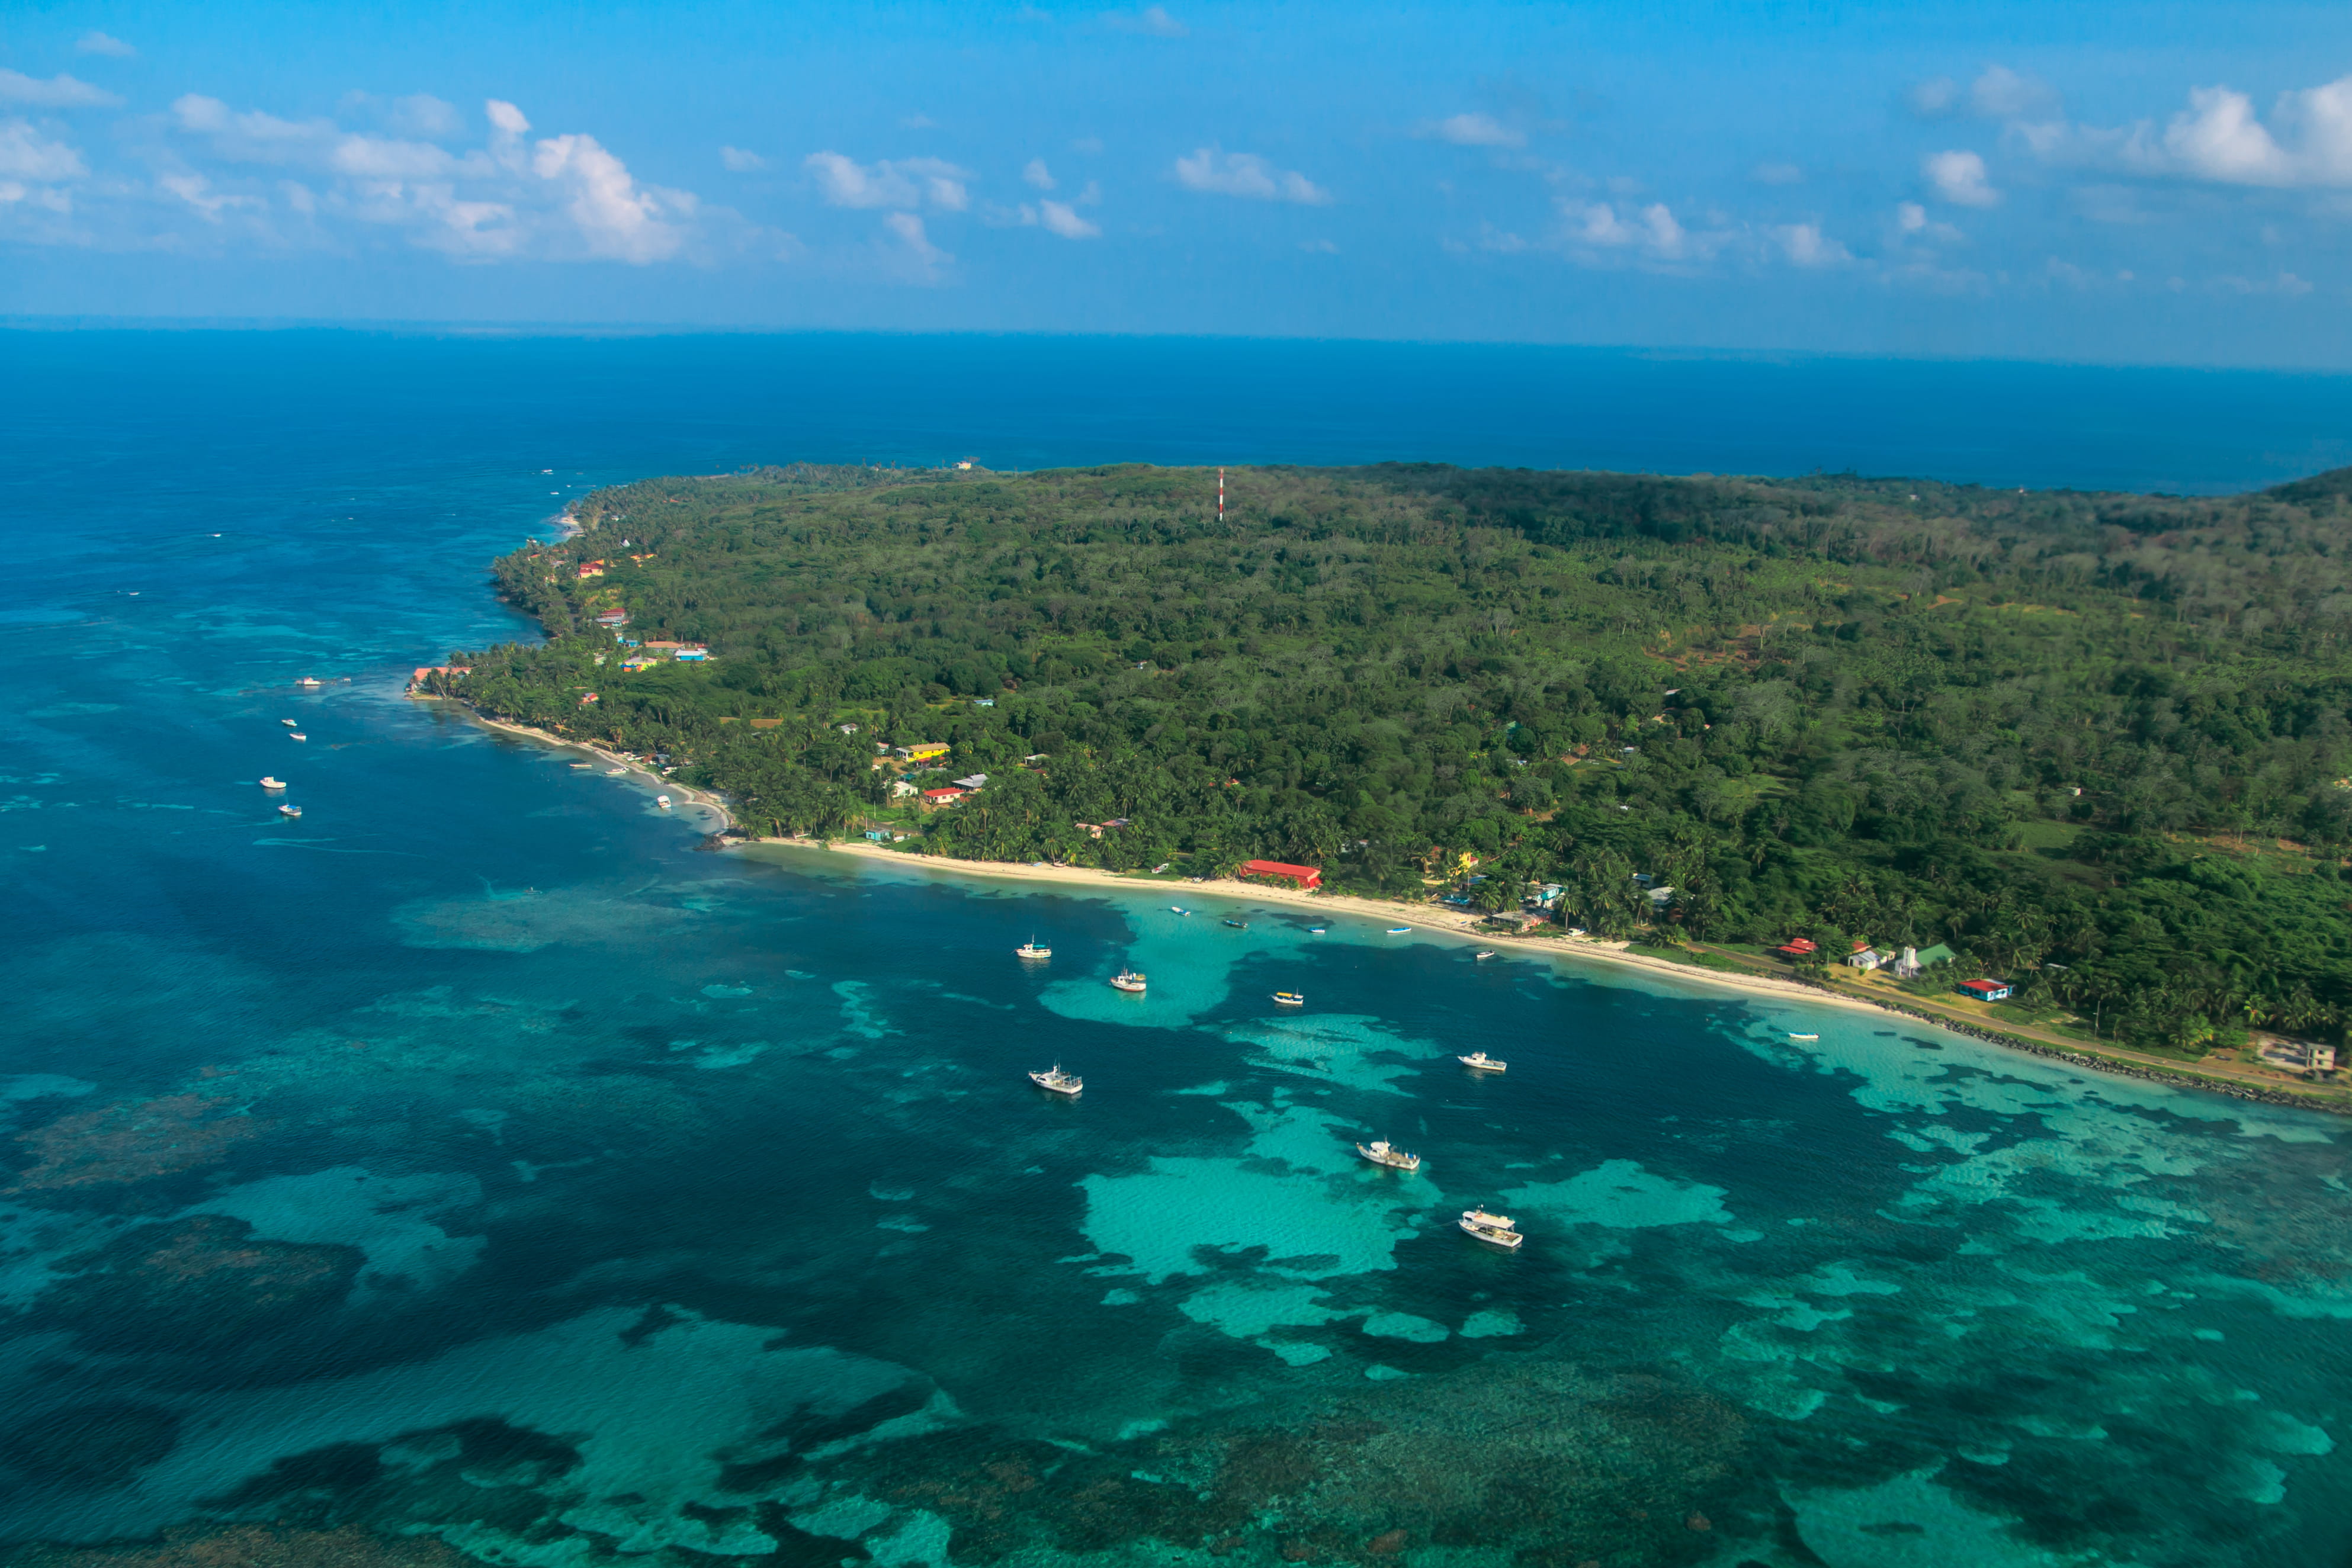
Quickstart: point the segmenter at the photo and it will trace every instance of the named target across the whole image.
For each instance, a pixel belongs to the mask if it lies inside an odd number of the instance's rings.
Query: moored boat
[[[1517,1249],[1523,1244],[1524,1237],[1516,1228],[1512,1217],[1493,1214],[1478,1207],[1463,1211],[1457,1223],[1460,1228],[1475,1239],[1509,1249]]]
[[[316,677],[307,675],[299,679],[296,684],[300,686],[313,688],[321,686],[323,683]]]
[[[290,819],[298,819],[303,814],[300,807],[290,804],[282,804],[278,807],[278,811],[283,815]]]
[[[1508,1061],[1489,1057],[1481,1051],[1470,1054],[1458,1056],[1456,1060],[1472,1071],[1499,1072],[1507,1071]]]
[[[1323,926],[1307,927],[1309,935],[1319,935],[1326,934],[1328,928]]]
[[[1818,1041],[1821,1038],[1818,1033],[1792,1033],[1788,1036],[1791,1040],[1800,1041]]]
[[[669,810],[672,806],[671,799],[666,794],[657,794],[656,799],[656,804],[659,809]]]
[[[1171,912],[1181,915],[1189,915],[1192,912],[1181,906],[1171,906]]]
[[[1412,928],[1408,926],[1400,925],[1387,928],[1387,934],[1396,935],[1401,934],[1408,934]]]
[[[1272,998],[1277,1005],[1294,1007],[1303,1006],[1306,998],[1299,993],[1286,991],[1278,991],[1272,994]]]
[[[1246,929],[1248,925],[1247,921],[1230,918],[1226,918],[1222,922],[1225,926]]]
[[[1045,959],[1052,956],[1052,948],[1035,944],[1034,936],[1015,949],[1016,956],[1025,959]]]
[[[1417,1171],[1422,1164],[1421,1156],[1397,1149],[1383,1139],[1368,1144],[1357,1144],[1355,1147],[1361,1157],[1370,1162],[1385,1167],[1410,1172]]]
[[[266,775],[258,780],[259,786],[267,790],[276,790],[287,788],[286,782]]]
[[[1148,986],[1145,975],[1138,971],[1125,970],[1112,977],[1109,983],[1114,988],[1125,992],[1139,994],[1144,993]]]
[[[1478,950],[1475,955],[1475,961],[1483,961],[1497,956],[1496,950]]]
[[[289,738],[298,742],[307,741],[307,734],[297,731],[289,731]]]
[[[1066,1096],[1076,1096],[1083,1089],[1083,1081],[1078,1076],[1067,1073],[1057,1064],[1045,1071],[1031,1071],[1029,1075],[1034,1082],[1048,1092]]]
[[[299,721],[292,718],[282,718],[279,722],[289,729],[297,728]]]

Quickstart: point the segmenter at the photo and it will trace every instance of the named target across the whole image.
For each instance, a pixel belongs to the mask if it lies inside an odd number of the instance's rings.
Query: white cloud
[[[1189,29],[1171,16],[1163,6],[1155,5],[1134,13],[1105,12],[1101,18],[1104,25],[1113,30],[1166,38],[1178,38],[1189,36]]]
[[[1465,112],[1433,122],[1424,133],[1455,145],[1518,148],[1526,145],[1527,138],[1524,132],[1505,125],[1487,114],[1477,112]]]
[[[894,212],[884,217],[885,227],[901,242],[908,255],[926,278],[932,276],[941,267],[953,262],[954,256],[929,243],[922,218],[911,212]]]
[[[727,145],[719,150],[720,162],[728,171],[738,173],[757,172],[767,167],[767,160],[757,152]]]
[[[2160,130],[2150,120],[2107,128],[2051,122],[2013,127],[2013,131],[2027,149],[2052,162],[2092,165],[2154,178],[2170,178],[2221,184],[2279,188],[2337,188],[2352,186],[2352,74],[2314,88],[2280,93],[2265,123],[2247,93],[2220,85],[2190,89],[2188,107],[2172,114]]]
[[[573,133],[541,141],[531,168],[540,178],[563,185],[569,191],[568,212],[592,254],[640,264],[674,256],[683,242],[683,234],[664,216],[667,212],[690,212],[694,199],[683,193],[640,189],[624,163],[590,135]]]
[[[1925,207],[1920,203],[1906,201],[1898,204],[1895,209],[1895,226],[1898,235],[1907,238],[1942,243],[1958,243],[1967,237],[1959,229],[1948,224],[1932,220]]]
[[[0,121],[0,179],[41,183],[52,183],[81,177],[89,172],[79,151],[67,143],[45,137],[27,121],[20,119]]]
[[[1938,76],[1917,82],[1906,92],[1906,100],[1912,111],[1922,118],[1941,118],[1953,112],[1960,101],[1961,90],[1958,84],[1949,77]]]
[[[1989,207],[1998,203],[2000,193],[1990,185],[1983,158],[1972,151],[1954,150],[1932,153],[1922,161],[1922,172],[1941,199],[1962,206]]]
[[[1039,190],[1049,191],[1056,189],[1056,183],[1043,158],[1032,158],[1023,169],[1022,177],[1025,183]]]
[[[1299,249],[1313,254],[1337,254],[1339,249],[1335,243],[1327,238],[1318,238],[1299,242]]]
[[[1814,268],[1844,265],[1853,259],[1843,244],[1825,236],[1816,224],[1800,224],[1775,227],[1769,232],[1790,264],[1802,267]]]
[[[1173,167],[1174,177],[1184,188],[1198,192],[1314,205],[1328,204],[1333,197],[1297,171],[1280,171],[1260,155],[1246,153],[1223,153],[1204,146],[1188,157],[1178,157]]]
[[[1969,87],[1969,104],[1975,114],[1990,119],[2020,119],[2046,116],[2055,111],[2059,104],[2058,94],[2048,84],[1995,63],[1988,67]]]
[[[816,178],[821,194],[829,204],[852,208],[919,207],[928,203],[948,211],[964,211],[970,203],[965,183],[973,177],[970,172],[940,160],[927,158],[895,162],[883,160],[868,167],[830,150],[809,155],[803,163]]]
[[[45,80],[0,67],[0,102],[14,102],[47,108],[104,107],[119,105],[122,100],[116,95],[62,73]]]
[[[457,135],[464,128],[464,118],[456,106],[429,94],[413,94],[395,99],[384,119],[388,128],[404,134],[426,137],[446,137]]]
[[[1069,204],[1049,199],[1038,203],[1042,225],[1049,232],[1066,239],[1083,239],[1097,237],[1102,234],[1099,226],[1079,216]]]
[[[118,57],[129,57],[136,55],[136,49],[129,44],[100,31],[94,30],[85,34],[76,41],[74,47],[77,53]]]
[[[158,181],[160,187],[184,202],[211,223],[218,224],[226,210],[265,207],[267,204],[259,198],[246,194],[215,193],[208,178],[200,174],[182,173],[164,176]]]
[[[1571,225],[1570,240],[1588,246],[1637,249],[1659,259],[1679,259],[1686,254],[1688,235],[1665,204],[1652,204],[1637,212],[1620,214],[1611,204],[1569,202],[1561,205]]]
[[[1803,170],[1792,162],[1767,162],[1757,165],[1751,172],[1751,178],[1759,183],[1776,186],[1799,184],[1804,181]]]
[[[1912,202],[1903,202],[1896,208],[1898,228],[1903,232],[1908,234],[1923,231],[1927,225],[1927,216],[1925,209],[1921,204]]]

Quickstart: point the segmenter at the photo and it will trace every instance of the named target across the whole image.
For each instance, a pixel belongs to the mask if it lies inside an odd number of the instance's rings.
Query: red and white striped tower
[[[1224,519],[1225,483],[1225,470],[1221,466],[1219,470],[1218,507],[1218,521],[1222,524]]]

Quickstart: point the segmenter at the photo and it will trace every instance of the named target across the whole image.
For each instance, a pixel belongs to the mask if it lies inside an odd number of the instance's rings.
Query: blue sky
[[[205,5],[14,7],[0,32],[0,314],[1337,336],[2352,368],[2352,6],[2179,4],[1262,5]]]

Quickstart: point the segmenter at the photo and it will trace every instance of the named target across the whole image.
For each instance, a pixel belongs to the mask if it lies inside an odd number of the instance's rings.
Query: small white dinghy
[[[1507,1216],[1493,1214],[1479,1207],[1462,1212],[1457,1224],[1463,1231],[1475,1239],[1507,1249],[1516,1250],[1523,1244],[1524,1237],[1517,1231],[1514,1219]]]
[[[1074,1097],[1080,1093],[1083,1088],[1083,1080],[1077,1076],[1065,1072],[1058,1063],[1045,1071],[1031,1071],[1028,1076],[1041,1088],[1056,1094]]]

